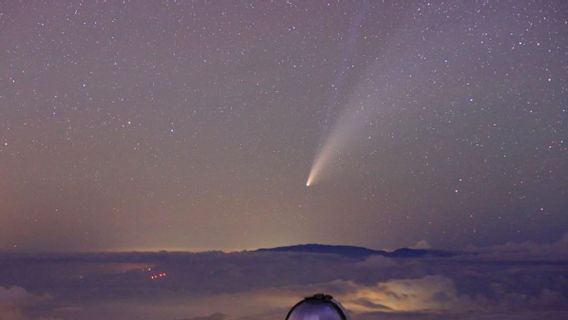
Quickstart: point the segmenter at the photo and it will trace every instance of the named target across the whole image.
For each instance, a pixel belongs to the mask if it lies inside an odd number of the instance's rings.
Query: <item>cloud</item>
[[[528,242],[516,243],[510,242],[500,245],[482,248],[472,247],[468,248],[469,251],[478,252],[480,258],[506,260],[533,260],[537,259],[542,260],[564,260],[568,259],[568,233],[565,233],[558,241],[551,243],[540,243]]]
[[[356,292],[350,294],[346,303],[355,311],[365,311],[369,312],[386,310],[395,311],[413,312],[420,311],[463,311],[472,310],[477,308],[476,304],[466,296],[460,296],[457,291],[453,280],[440,275],[436,275],[413,279],[396,279],[379,283],[374,286],[366,287],[359,287]]]
[[[189,318],[179,319],[182,320],[225,320],[227,317],[228,316],[222,313],[213,313],[213,314],[206,316],[200,316]]]
[[[417,249],[430,249],[431,247],[430,243],[428,241],[424,240],[421,240],[417,242],[417,243],[410,247],[410,248]]]
[[[29,300],[29,299],[33,298],[33,295],[29,294],[25,289],[17,286],[13,286],[8,288],[0,287],[0,304],[19,304]]]
[[[5,287],[0,286],[0,320],[27,320],[31,319],[24,313],[24,309],[38,304],[50,298],[45,295],[42,296],[29,293],[26,289],[17,286]],[[47,318],[43,317],[41,318],[47,320]]]
[[[148,318],[196,320],[231,320],[282,319],[290,307],[304,297],[319,292],[329,293],[342,303],[354,319],[526,319],[537,318],[560,319],[568,315],[568,263],[563,254],[568,236],[550,244],[523,243],[471,249],[458,256],[395,259],[374,255],[364,260],[327,254],[248,252],[187,254],[183,253],[132,253],[50,256],[34,259],[12,257],[10,263],[2,266],[6,272],[0,273],[0,285],[17,282],[20,287],[0,287],[1,319],[24,320],[56,316],[81,320],[104,316],[107,320]],[[149,278],[151,272],[166,272],[168,277],[154,281]],[[48,292],[50,299],[36,293]]]

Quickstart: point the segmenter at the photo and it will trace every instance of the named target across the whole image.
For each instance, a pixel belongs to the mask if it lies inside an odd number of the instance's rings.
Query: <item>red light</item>
[[[166,277],[167,275],[167,273],[165,272],[161,272],[150,276],[151,281],[152,280],[155,280]]]

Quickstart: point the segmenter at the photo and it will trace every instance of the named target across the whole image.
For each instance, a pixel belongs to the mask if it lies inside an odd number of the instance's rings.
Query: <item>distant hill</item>
[[[271,248],[262,248],[255,251],[258,252],[286,252],[309,253],[330,254],[334,254],[348,257],[359,258],[364,258],[369,256],[376,255],[392,258],[407,258],[430,257],[444,257],[456,255],[455,253],[447,251],[423,249],[417,249],[403,248],[392,251],[375,250],[363,247],[354,246],[336,245],[312,244],[302,244],[300,245],[287,246]]]

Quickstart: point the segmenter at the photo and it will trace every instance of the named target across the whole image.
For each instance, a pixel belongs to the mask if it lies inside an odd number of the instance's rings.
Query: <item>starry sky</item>
[[[441,248],[490,245],[510,241],[553,242],[568,230],[568,2],[562,1],[5,1],[0,3],[0,250],[46,251],[243,249],[311,242],[360,245],[384,249],[420,244]],[[306,179],[328,145],[334,148],[325,159],[318,182],[306,188]]]

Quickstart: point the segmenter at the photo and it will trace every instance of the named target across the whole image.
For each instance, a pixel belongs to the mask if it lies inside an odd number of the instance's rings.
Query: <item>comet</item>
[[[350,147],[356,145],[361,135],[362,124],[369,115],[368,111],[354,111],[348,107],[339,118],[337,122],[332,129],[314,158],[306,183],[306,187],[312,186],[330,175],[330,170],[341,161],[341,155],[350,149]]]
[[[361,26],[363,22],[369,6],[369,1],[363,0],[351,19],[347,33],[346,41],[340,56],[339,65],[334,80],[331,85],[332,90],[330,95],[322,128],[319,145],[306,183],[306,187],[312,186],[316,179],[319,178],[320,173],[324,166],[330,159],[334,152],[336,146],[332,139],[327,137],[330,119],[340,101],[339,96],[342,92],[343,87],[348,74],[352,67],[351,60],[356,48],[357,40],[359,36]]]

